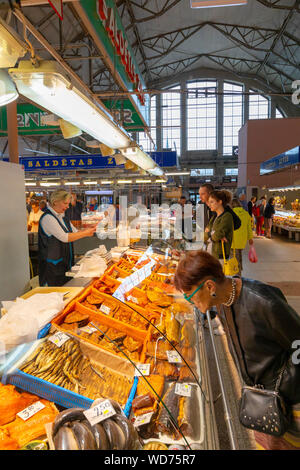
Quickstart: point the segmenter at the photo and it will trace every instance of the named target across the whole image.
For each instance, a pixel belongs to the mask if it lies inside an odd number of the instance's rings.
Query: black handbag
[[[286,362],[282,367],[279,373],[274,390],[267,390],[261,385],[257,384],[252,386],[245,384],[242,388],[239,411],[239,419],[242,425],[247,428],[253,430],[278,437],[284,434],[288,428],[291,420],[291,410],[287,405],[279,391],[284,371],[286,367]],[[243,371],[245,376],[250,383],[252,382],[247,373],[246,366],[241,348],[234,321],[231,308],[225,308],[225,317],[232,342],[233,348],[240,358],[237,363]]]

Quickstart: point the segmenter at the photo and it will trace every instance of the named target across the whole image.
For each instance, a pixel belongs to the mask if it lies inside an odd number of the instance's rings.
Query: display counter
[[[156,253],[151,247],[146,249],[127,248],[116,262],[111,261],[102,276],[96,278],[74,278],[63,288],[78,285],[83,287],[52,320],[50,329],[44,336],[27,345],[21,345],[9,354],[9,360],[1,369],[2,390],[14,385],[19,390],[36,397],[46,406],[54,406],[53,413],[48,413],[44,435],[40,439],[52,450],[63,448],[76,449],[79,445],[76,432],[71,436],[72,425],[68,430],[59,431],[60,407],[71,410],[79,407],[85,410],[93,410],[96,402],[103,406],[108,402],[117,410],[121,407],[126,417],[130,436],[124,430],[120,418],[113,418],[101,421],[104,434],[101,443],[96,432],[85,441],[85,448],[158,450],[179,449],[218,449],[217,426],[215,422],[205,346],[201,338],[197,315],[193,308],[174,287],[172,280],[178,262],[169,256]],[[0,448],[6,448],[12,435],[7,436],[0,423]],[[109,436],[121,430],[112,423],[116,419],[123,431],[112,448]],[[30,434],[31,440],[39,437],[37,431]],[[87,418],[81,414],[77,421],[83,423]],[[15,448],[20,448],[20,443],[14,443]],[[65,433],[60,440],[58,432]],[[1,405],[1,390],[0,386],[0,409]]]
[[[290,211],[282,209],[276,209],[275,214],[273,220],[273,230],[279,234],[283,231],[288,232],[289,239],[295,238],[296,241],[300,241],[300,211]]]

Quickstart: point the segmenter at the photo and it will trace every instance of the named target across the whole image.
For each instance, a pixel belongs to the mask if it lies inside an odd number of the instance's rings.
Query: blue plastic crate
[[[80,407],[86,409],[90,408],[93,402],[93,400],[51,383],[25,373],[17,369],[15,371],[5,377],[5,384],[12,384],[24,390],[67,408]]]
[[[88,398],[39,378],[32,376],[17,369],[8,375],[2,375],[2,383],[14,385],[19,388],[36,395],[67,408],[80,407],[86,409],[90,408],[94,400]],[[124,409],[124,413],[128,419],[130,414],[132,401],[135,396],[138,380],[136,376]]]

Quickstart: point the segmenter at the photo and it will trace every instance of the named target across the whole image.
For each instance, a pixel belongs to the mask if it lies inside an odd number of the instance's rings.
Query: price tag
[[[136,366],[138,370],[135,370],[135,376],[137,376],[137,377],[141,376],[141,372],[144,376],[146,376],[150,375],[150,363],[146,364],[137,363]]]
[[[111,309],[107,306],[103,304],[100,306],[100,311],[106,314],[107,315],[109,314]]]
[[[83,413],[86,417],[92,426],[98,423],[107,419],[116,414],[116,412],[111,404],[112,403],[108,400],[104,400],[104,401],[97,405],[83,412]]]
[[[166,351],[169,363],[181,363],[182,361],[180,356],[177,351],[176,351],[170,350],[172,351]]]
[[[148,424],[151,420],[153,413],[154,412],[149,412],[151,413],[148,413],[141,415],[137,417],[136,418],[134,422],[134,426],[137,427],[141,426],[145,424]]]
[[[95,328],[90,326],[87,326],[80,328],[80,331],[85,332],[89,334],[91,334],[97,331],[99,331]]]
[[[64,343],[70,339],[69,336],[61,332],[58,332],[49,338],[47,339],[56,345],[57,347],[61,347]]]
[[[17,414],[23,421],[25,421],[44,408],[45,408],[45,405],[39,401],[36,402]]]
[[[182,383],[176,383],[175,388],[175,394],[182,396],[191,397],[191,385]]]

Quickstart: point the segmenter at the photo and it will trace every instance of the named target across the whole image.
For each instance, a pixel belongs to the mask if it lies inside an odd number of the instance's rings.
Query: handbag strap
[[[225,254],[224,245],[223,239],[222,241],[221,239],[222,250],[224,262],[225,264],[227,262]]]

